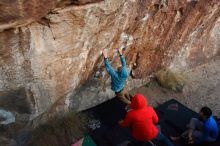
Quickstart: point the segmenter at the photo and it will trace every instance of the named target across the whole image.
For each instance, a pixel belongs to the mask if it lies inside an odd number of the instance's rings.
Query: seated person
[[[191,144],[196,144],[204,142],[215,142],[218,137],[219,132],[217,124],[214,118],[213,118],[211,109],[207,107],[203,107],[200,111],[199,115],[199,119],[195,118],[192,118],[189,123],[188,128],[185,132],[180,135],[182,136],[176,137],[171,137],[172,140],[175,141],[181,138],[185,138],[184,137],[188,138],[188,143]]]

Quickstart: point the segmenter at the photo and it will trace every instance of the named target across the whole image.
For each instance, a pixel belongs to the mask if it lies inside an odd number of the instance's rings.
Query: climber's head
[[[202,120],[208,119],[212,114],[212,110],[208,107],[202,107],[199,113],[199,118]]]

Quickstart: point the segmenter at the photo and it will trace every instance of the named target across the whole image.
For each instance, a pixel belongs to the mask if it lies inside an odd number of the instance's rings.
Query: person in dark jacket
[[[129,75],[127,70],[125,57],[124,57],[122,53],[122,49],[117,49],[118,52],[120,56],[121,63],[121,67],[118,68],[117,71],[112,67],[109,61],[107,54],[107,50],[105,48],[102,52],[102,53],[104,57],[104,62],[106,70],[110,76],[111,78],[111,89],[115,92],[116,96],[117,97],[123,102],[127,104],[130,104],[130,95],[129,95],[125,86],[125,82]]]
[[[213,118],[211,109],[207,107],[202,107],[199,113],[199,119],[195,118],[192,118],[189,123],[188,125],[188,129],[179,137],[171,137],[172,140],[175,141],[181,138],[188,138],[188,143],[193,144],[193,143],[196,144],[204,142],[212,142],[216,141],[218,137],[219,131],[217,124],[214,118]]]
[[[158,117],[156,113],[152,107],[148,106],[147,101],[143,95],[141,94],[137,94],[133,97],[132,97],[130,106],[131,110],[127,112],[125,119],[119,122],[119,125],[122,127],[131,127],[132,135],[135,140],[142,142],[146,142],[154,139],[159,140],[166,144],[168,146],[173,146],[172,142],[165,136],[164,136],[156,125],[158,122]]]

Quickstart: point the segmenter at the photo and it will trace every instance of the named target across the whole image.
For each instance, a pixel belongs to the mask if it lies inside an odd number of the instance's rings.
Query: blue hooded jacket
[[[118,92],[122,90],[124,87],[125,80],[126,80],[128,76],[128,72],[126,66],[126,61],[124,56],[122,55],[120,55],[120,58],[122,66],[120,71],[115,71],[113,67],[110,64],[108,59],[106,58],[104,59],[105,67],[108,73],[111,77],[111,88],[114,92]]]
[[[196,143],[200,143],[204,141],[208,141],[206,140],[210,137],[214,139],[217,139],[218,138],[219,130],[216,122],[214,118],[212,117],[214,116],[210,116],[207,120],[203,121],[203,131],[204,129],[203,133],[204,132],[202,137],[197,141],[196,142]]]

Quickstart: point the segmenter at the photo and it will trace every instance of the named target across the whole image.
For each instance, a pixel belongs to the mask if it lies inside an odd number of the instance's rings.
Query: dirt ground
[[[189,78],[186,85],[183,89],[183,91],[178,93],[168,89],[162,87],[155,81],[153,81],[142,87],[133,89],[131,92],[134,96],[135,93],[142,93],[147,98],[150,105],[152,106],[156,106],[157,104],[156,102],[162,103],[170,99],[175,99],[177,100],[191,109],[197,112],[199,111],[201,107],[206,106],[210,107],[213,111],[213,115],[218,115],[216,116],[220,117],[220,59],[218,58],[215,59],[208,63],[195,68],[194,69],[187,72],[186,72]]]

